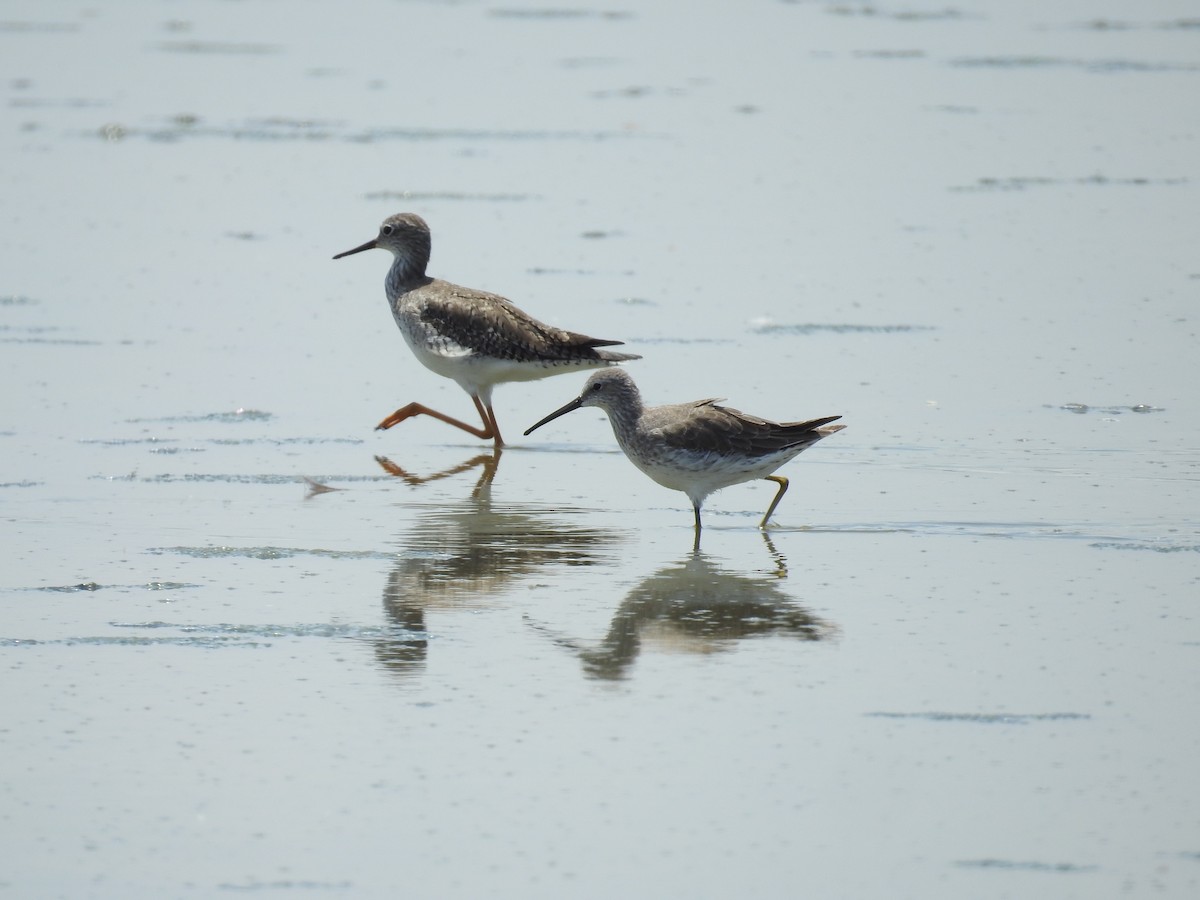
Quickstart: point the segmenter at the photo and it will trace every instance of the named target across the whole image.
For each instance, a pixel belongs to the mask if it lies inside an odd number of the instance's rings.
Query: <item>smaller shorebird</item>
[[[644,407],[638,387],[625,371],[614,369],[592,374],[579,396],[526,430],[525,435],[560,416],[585,406],[597,406],[607,413],[619,445],[629,460],[656,482],[668,488],[686,493],[693,504],[695,519],[695,548],[699,549],[702,503],[708,495],[727,486],[762,478],[780,485],[759,526],[764,528],[788,488],[788,479],[772,473],[811,445],[847,427],[843,425],[829,425],[841,416],[824,417],[803,422],[777,423],[716,404],[715,399],[652,407]]]
[[[395,258],[385,280],[386,293],[395,321],[415,356],[429,369],[458,383],[471,397],[484,425],[481,429],[415,402],[394,411],[376,426],[377,431],[387,429],[408,418],[425,414],[500,446],[504,446],[491,401],[493,386],[505,382],[534,380],[568,371],[612,365],[641,356],[599,349],[624,342],[599,339],[553,327],[536,320],[503,297],[426,276],[431,250],[431,232],[425,221],[418,215],[404,212],[385,219],[376,238],[356,248],[333,256],[334,260],[374,248],[388,250]]]

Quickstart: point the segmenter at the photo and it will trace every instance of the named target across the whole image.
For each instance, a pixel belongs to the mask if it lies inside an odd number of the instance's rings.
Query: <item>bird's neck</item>
[[[615,431],[618,435],[622,433],[632,434],[643,414],[644,408],[639,392],[635,388],[626,396],[622,398],[622,402],[614,404],[606,409]]]
[[[425,274],[426,265],[427,261],[396,255],[386,278],[386,289],[389,296],[397,296],[427,280]]]

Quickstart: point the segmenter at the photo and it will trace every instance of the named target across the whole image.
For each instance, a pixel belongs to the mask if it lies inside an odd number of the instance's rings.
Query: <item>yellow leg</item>
[[[760,528],[765,529],[771,516],[789,487],[789,482],[786,477],[774,475],[769,475],[763,480],[769,480],[779,484],[779,489],[767,510],[760,524]]]

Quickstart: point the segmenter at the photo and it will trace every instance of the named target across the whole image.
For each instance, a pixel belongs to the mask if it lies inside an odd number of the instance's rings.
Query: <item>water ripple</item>
[[[1161,63],[1122,59],[1105,59],[1093,60],[1034,55],[1013,55],[1008,56],[962,57],[951,60],[950,64],[956,67],[973,68],[1023,69],[1060,67],[1081,69],[1090,72],[1104,73],[1127,72],[1200,72],[1200,63]]]
[[[982,868],[1048,872],[1075,873],[1097,871],[1099,867],[1094,865],[1080,865],[1069,863],[1049,863],[1038,861],[1018,861],[989,858],[984,859],[956,861],[955,865],[966,868]]]
[[[214,422],[224,422],[267,421],[274,417],[271,412],[241,408],[235,410],[195,415],[183,415],[148,418],[127,419],[126,422],[134,424],[157,423]]]
[[[1183,177],[1151,178],[1147,177],[1121,177],[1117,178],[1096,174],[1088,176],[1072,178],[1030,176],[998,177],[980,177],[974,184],[954,186],[949,190],[961,192],[1006,191],[1020,191],[1032,188],[1064,186],[1104,186],[1127,187],[1162,186],[1175,186],[1189,183],[1190,179]]]
[[[454,191],[406,191],[380,190],[365,194],[363,198],[368,200],[407,201],[472,201],[495,202],[518,202],[541,199],[541,195],[521,193],[473,193]]]
[[[820,333],[845,334],[854,334],[858,333],[875,334],[908,333],[935,330],[933,326],[906,324],[881,324],[825,323],[798,323],[792,324],[768,322],[755,322],[752,329],[753,333],[766,335],[777,334],[785,334],[804,335]]]
[[[153,637],[129,635],[125,636],[91,636],[56,639],[36,639],[0,638],[0,647],[18,647],[56,645],[65,646],[184,646],[208,649],[223,647],[248,647],[253,648],[270,646],[270,644],[244,640],[235,636],[211,636]]]
[[[1144,414],[1149,413],[1164,412],[1165,408],[1159,407],[1149,404],[1137,404],[1130,406],[1090,406],[1086,404],[1073,402],[1059,405],[1058,409],[1080,415],[1096,412],[1106,415],[1119,415],[1129,412]],[[1044,408],[1053,408],[1048,404],[1044,404]]]
[[[1086,714],[1062,712],[1058,713],[1019,714],[1007,713],[962,713],[940,712],[891,712],[879,711],[866,713],[867,717],[905,719],[919,719],[940,722],[950,721],[986,724],[1025,724],[1042,721],[1089,720],[1091,716]]]
[[[18,588],[19,590],[64,593],[93,592],[106,589],[131,590],[171,591],[198,588],[202,586],[197,584],[162,581],[152,581],[140,584],[124,585],[104,585],[93,581],[66,585],[55,585]]]
[[[1090,547],[1101,549],[1132,550],[1150,551],[1164,554],[1180,552],[1200,552],[1200,544],[1191,544],[1129,540],[1123,542],[1111,541],[1090,543]]]
[[[214,41],[189,40],[187,41],[162,41],[155,45],[156,49],[165,52],[195,54],[236,55],[268,55],[278,53],[283,49],[280,45],[261,43]]]
[[[222,623],[181,625],[177,623],[158,621],[136,622],[114,622],[109,623],[112,627],[121,628],[154,630],[161,629],[175,629],[186,634],[206,634],[226,636],[250,635],[259,637],[280,638],[309,637],[362,639],[396,638],[402,632],[415,640],[425,640],[430,637],[427,633],[395,626],[367,625],[340,623],[306,623],[274,624]]]
[[[243,141],[280,142],[304,141],[309,142],[332,141],[352,143],[368,143],[388,141],[596,141],[642,139],[653,137],[644,133],[619,130],[577,130],[389,127],[372,126],[354,128],[340,122],[275,117],[225,125],[208,125],[193,117],[175,117],[158,126],[138,127],[112,121],[84,134],[111,143],[137,138],[162,142],[207,138]]]
[[[267,648],[273,646],[273,641],[306,638],[344,639],[349,640],[423,643],[431,638],[426,632],[393,625],[377,626],[337,623],[246,624],[225,623],[184,625],[157,621],[142,622],[109,622],[112,628],[154,631],[170,629],[180,632],[176,635],[134,634],[77,636],[51,639],[37,639],[0,637],[0,647],[71,646],[177,646],[207,649],[231,647],[250,648]]]
[[[297,557],[316,557],[336,559],[371,559],[395,561],[398,555],[393,552],[362,550],[334,550],[318,548],[294,548],[270,546],[237,547],[223,545],[219,546],[183,546],[148,548],[147,552],[158,555],[175,554],[205,559],[226,558],[247,558],[267,560],[287,559]]]
[[[196,483],[258,484],[273,485],[303,483],[313,480],[324,482],[336,481],[345,482],[377,482],[391,480],[386,475],[320,475],[307,478],[303,476],[273,473],[253,474],[231,473],[195,473],[175,474],[165,473],[158,475],[141,478],[120,476],[121,480],[135,480],[145,484]],[[101,475],[88,476],[97,480],[117,480],[117,476]]]

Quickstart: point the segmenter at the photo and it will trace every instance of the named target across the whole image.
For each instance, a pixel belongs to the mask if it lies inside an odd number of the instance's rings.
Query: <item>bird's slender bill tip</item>
[[[332,259],[336,260],[347,256],[356,254],[368,250],[377,248],[377,241],[373,239],[356,248],[338,254],[332,257]]]
[[[551,413],[539,421],[524,432],[525,437],[529,435],[534,431],[551,421],[574,410],[579,408],[582,404],[581,399],[576,398],[557,410]]]

